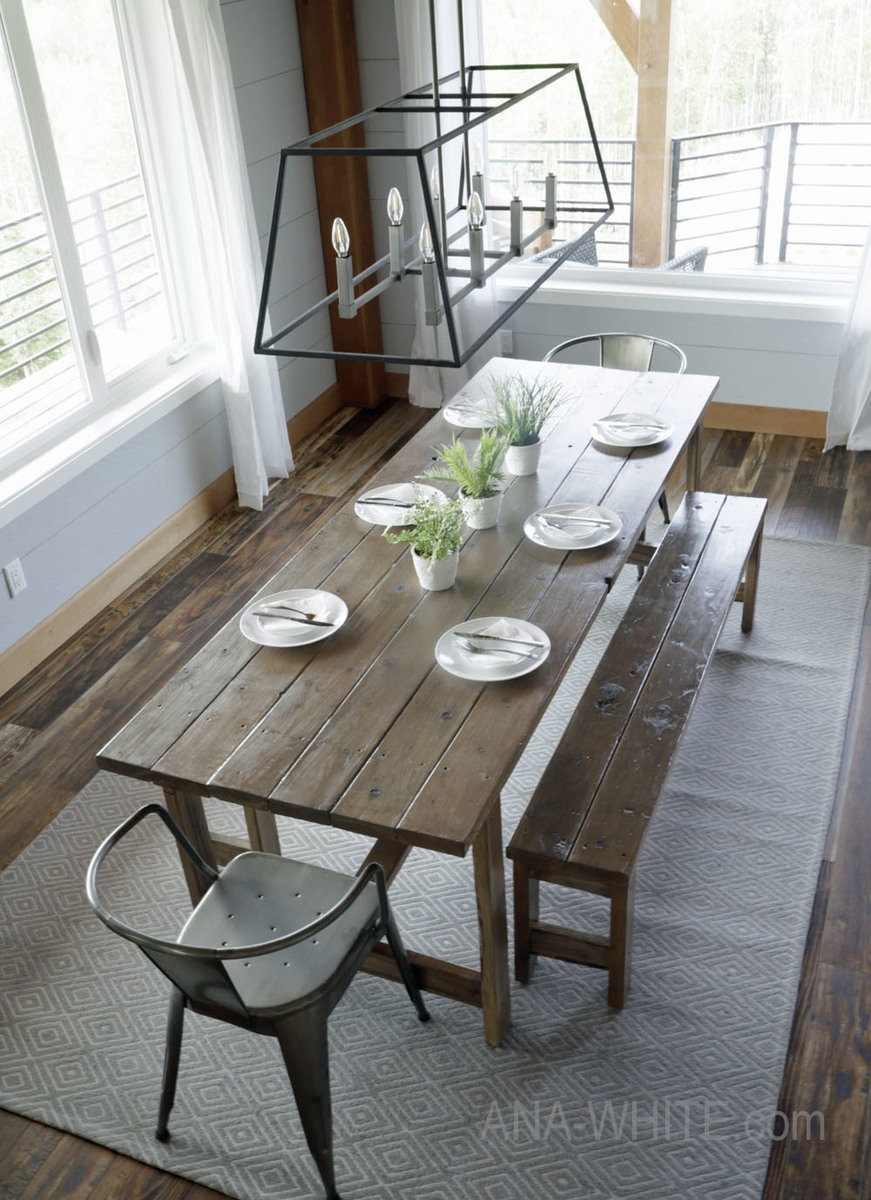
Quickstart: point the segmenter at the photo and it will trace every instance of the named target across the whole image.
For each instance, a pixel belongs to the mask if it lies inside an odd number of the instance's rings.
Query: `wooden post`
[[[640,0],[637,72],[638,78],[635,181],[633,196],[633,266],[658,267],[667,258],[670,179],[671,109],[670,67],[673,15],[672,0]]]
[[[310,131],[319,131],[362,111],[352,0],[296,0]],[[336,257],[330,242],[333,218],[340,215],[348,226],[356,272],[374,261],[368,175],[365,158],[339,157],[313,159],[327,286],[330,291],[336,288]],[[361,308],[353,319],[339,318],[335,303],[330,308],[334,349],[343,351],[382,353],[380,310],[377,298]],[[380,363],[336,361],[337,377],[343,403],[372,408],[386,395],[385,367]],[[340,146],[364,145],[362,125],[341,132],[330,144]]]
[[[671,89],[671,49],[673,22],[673,0],[641,0],[637,17],[626,0],[589,0],[638,76],[636,119],[636,154],[633,196],[633,266],[657,267],[667,258],[671,133],[670,107]]]

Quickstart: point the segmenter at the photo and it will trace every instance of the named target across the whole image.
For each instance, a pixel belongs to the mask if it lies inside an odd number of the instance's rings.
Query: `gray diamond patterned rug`
[[[755,631],[742,635],[735,606],[654,819],[639,871],[632,991],[622,1012],[607,1009],[605,973],[545,959],[528,987],[512,986],[513,1024],[504,1047],[494,1051],[483,1040],[479,1011],[431,997],[432,1022],[420,1026],[401,988],[360,974],[332,1017],[330,1035],[338,1182],[345,1200],[442,1200],[539,1198],[756,1199],[761,1193],[772,1133],[782,1136],[777,1100],[810,908],[835,787],[871,565],[871,552],[863,548],[765,539]],[[146,785],[101,773],[0,877],[0,1104],[245,1200],[301,1200],[321,1194],[275,1043],[188,1014],[171,1142],[153,1139],[162,1057],[167,986],[143,957],[97,922],[83,898],[84,870],[98,842],[133,809],[160,794]],[[391,893],[407,945],[474,965],[476,937],[470,862],[415,850]],[[503,794],[507,840],[634,585],[626,570]],[[175,855],[156,828],[142,833],[143,872],[117,885],[127,915],[158,928],[156,915],[184,904]],[[366,848],[363,841],[333,830],[281,821],[284,852],[352,871]],[[544,888],[548,918],[567,924],[605,920],[594,898]],[[214,805],[212,823],[229,830],[240,818],[228,806]]]

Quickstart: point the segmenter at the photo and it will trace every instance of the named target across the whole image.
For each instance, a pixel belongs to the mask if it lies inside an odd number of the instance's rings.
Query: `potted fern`
[[[414,565],[420,584],[428,590],[443,590],[452,586],[456,578],[464,518],[462,507],[458,499],[439,499],[424,496],[417,492],[410,514],[412,524],[395,529],[386,528],[383,535],[390,543],[406,542],[410,545]]]
[[[520,373],[500,378],[493,378],[491,382],[497,403],[494,427],[506,442],[505,467],[512,474],[520,476],[534,474],[537,469],[542,445],[541,432],[546,421],[565,401],[561,386],[540,377],[531,378]]]
[[[467,525],[479,529],[492,527],[497,524],[502,495],[501,486],[504,477],[502,467],[506,446],[504,440],[495,429],[484,429],[474,454],[470,457],[466,443],[454,435],[451,443],[438,448],[439,461],[422,474],[426,478],[457,483]]]

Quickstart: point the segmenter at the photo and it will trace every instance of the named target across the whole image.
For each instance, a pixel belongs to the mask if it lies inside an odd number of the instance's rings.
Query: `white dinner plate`
[[[448,497],[438,488],[423,484],[398,483],[376,487],[369,490],[355,501],[355,512],[357,516],[371,524],[390,526],[405,526],[411,524],[411,509],[404,506],[414,503],[415,493],[426,499],[434,499],[439,503],[445,503]],[[382,504],[368,504],[367,500],[372,497],[391,499],[399,502],[396,507]]]
[[[548,658],[551,646],[548,636],[542,629],[524,620],[513,618],[487,617],[470,619],[451,628],[440,637],[435,648],[436,661],[448,672],[465,679],[484,682],[504,680],[524,675],[536,669]],[[486,633],[494,639],[472,639],[487,651],[479,653],[469,650],[459,634]],[[501,642],[502,637],[533,643],[532,647],[518,646],[512,649],[511,642]]]
[[[442,410],[443,416],[449,424],[463,428],[475,429],[492,428],[499,410],[499,404],[493,396],[466,396],[461,390]]]
[[[296,588],[262,597],[250,604],[240,618],[240,631],[250,640],[261,645],[288,647],[308,644],[330,636],[345,623],[348,615],[347,604],[336,595],[317,589]],[[297,608],[303,613],[312,613],[317,621],[329,622],[329,625],[308,624],[303,617],[298,622],[281,616],[267,616],[255,615],[270,609],[289,611]]]
[[[621,413],[600,418],[592,423],[591,432],[594,439],[605,445],[625,447],[640,447],[658,444],[669,438],[673,432],[673,425],[651,414],[639,413]]]
[[[525,535],[539,545],[562,549],[586,549],[603,545],[617,537],[622,528],[622,519],[610,510],[594,505],[578,503],[566,503],[551,506],[538,510],[527,517],[523,527]]]

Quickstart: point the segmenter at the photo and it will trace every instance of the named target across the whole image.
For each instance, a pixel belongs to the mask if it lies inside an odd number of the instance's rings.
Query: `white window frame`
[[[198,314],[205,311],[202,274],[197,257],[196,207],[190,187],[183,137],[173,103],[174,92],[168,36],[162,17],[162,5],[134,0],[112,0],[156,246],[176,335],[151,357],[107,383],[99,367],[99,351],[95,335],[80,318],[88,304],[80,304],[81,271],[41,88],[32,84],[38,73],[26,33],[26,22],[21,0],[3,0],[2,17],[7,43],[15,43],[14,69],[22,92],[28,97],[23,115],[41,160],[37,182],[44,208],[52,207],[54,228],[61,231],[51,239],[75,354],[90,391],[90,400],[76,412],[0,460],[0,528],[219,378],[213,350]],[[156,84],[146,84],[145,55],[149,56],[149,76]]]

